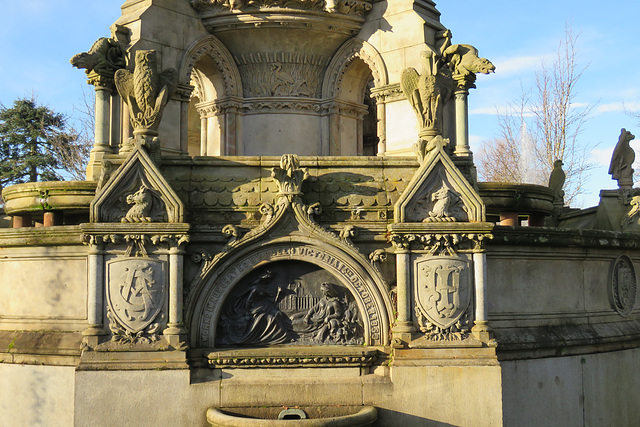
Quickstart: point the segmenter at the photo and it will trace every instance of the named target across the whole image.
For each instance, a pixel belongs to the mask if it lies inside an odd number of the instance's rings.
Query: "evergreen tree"
[[[15,100],[11,109],[0,105],[0,188],[19,183],[41,181],[61,180],[62,178],[57,169],[61,167],[53,144],[63,138],[70,139],[66,129],[65,116],[44,106],[37,105],[35,99],[23,99]]]

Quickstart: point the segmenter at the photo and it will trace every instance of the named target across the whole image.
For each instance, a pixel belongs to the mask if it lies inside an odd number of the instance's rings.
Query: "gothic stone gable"
[[[144,149],[137,146],[99,193],[91,204],[90,210],[91,222],[113,222],[132,223],[161,222],[178,223],[184,221],[184,205],[165,179]]]
[[[481,198],[450,159],[441,146],[436,146],[426,157],[395,206],[395,213],[396,223],[436,223],[459,222],[482,222],[485,218],[485,208]]]

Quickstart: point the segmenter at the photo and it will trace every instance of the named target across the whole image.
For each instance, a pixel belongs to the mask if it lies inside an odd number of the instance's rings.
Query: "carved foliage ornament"
[[[636,296],[637,281],[635,271],[632,260],[629,257],[622,255],[615,260],[612,266],[610,277],[610,289],[612,302],[615,309],[621,316],[626,317],[630,315],[634,308]]]
[[[191,6],[200,11],[206,10],[221,11],[229,10],[238,11],[274,8],[285,8],[306,10],[313,11],[322,11],[330,13],[335,13],[362,16],[372,8],[371,0],[190,0]]]

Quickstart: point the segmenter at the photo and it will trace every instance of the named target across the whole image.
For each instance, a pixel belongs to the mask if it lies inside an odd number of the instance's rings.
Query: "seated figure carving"
[[[355,303],[348,304],[346,299],[341,297],[337,286],[329,283],[322,283],[321,288],[323,296],[304,316],[301,320],[293,323],[299,333],[301,341],[319,344],[362,344],[362,327],[359,320],[359,313]]]
[[[296,338],[289,317],[279,309],[278,305],[290,291],[286,288],[272,286],[274,275],[268,270],[262,274],[224,310],[220,317],[217,344],[224,346],[235,345],[261,345],[284,344],[292,342]]]

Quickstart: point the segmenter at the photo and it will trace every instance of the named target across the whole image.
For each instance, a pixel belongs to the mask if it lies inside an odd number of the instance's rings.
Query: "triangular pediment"
[[[115,172],[93,201],[90,208],[90,222],[122,222],[126,223],[147,222],[163,222],[176,223],[184,221],[184,205],[175,192],[161,174],[158,168],[143,148],[137,147]]]
[[[485,220],[485,208],[481,198],[445,152],[442,146],[438,145],[425,158],[395,206],[395,215],[396,223],[436,223],[459,222],[481,222]]]

